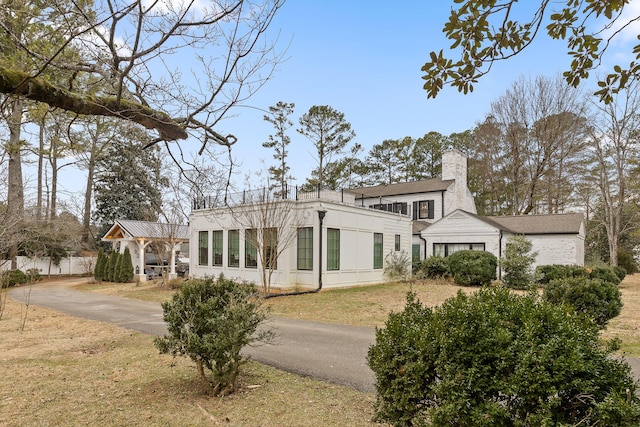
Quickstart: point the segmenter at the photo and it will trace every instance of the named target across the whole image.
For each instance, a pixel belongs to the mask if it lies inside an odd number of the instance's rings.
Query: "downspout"
[[[498,261],[499,259],[498,266],[498,280],[500,280],[502,279],[501,274],[501,265],[500,261],[502,258],[502,246],[503,232],[501,229],[499,232],[499,252]]]
[[[424,239],[420,233],[418,236],[420,240],[422,240],[424,244],[424,259],[428,258],[427,257],[427,240],[425,238]]]
[[[322,266],[323,256],[322,258],[323,250],[323,246],[322,231],[324,219],[327,211],[325,210],[318,210],[319,224],[319,255],[318,288],[313,292],[319,292],[322,287]]]
[[[318,282],[318,286],[315,290],[305,291],[293,292],[277,294],[270,294],[265,296],[264,298],[267,299],[278,297],[300,295],[306,294],[317,293],[322,289],[322,266],[323,256],[322,258],[323,248],[322,231],[324,219],[327,211],[325,210],[318,210],[319,226],[319,265]]]

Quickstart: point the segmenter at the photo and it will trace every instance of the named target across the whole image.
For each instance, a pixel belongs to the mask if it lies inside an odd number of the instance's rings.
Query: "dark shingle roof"
[[[424,221],[415,220],[413,221],[412,222],[412,234],[418,234],[423,230],[430,226],[432,224]]]
[[[442,191],[447,190],[454,180],[443,180],[439,178],[403,183],[399,183],[369,187],[363,187],[346,190],[356,195],[356,197],[383,197],[430,192]]]
[[[536,215],[500,216],[476,216],[484,221],[493,225],[500,229],[511,232],[515,234],[578,234],[584,218],[583,213],[570,213],[566,214]]]

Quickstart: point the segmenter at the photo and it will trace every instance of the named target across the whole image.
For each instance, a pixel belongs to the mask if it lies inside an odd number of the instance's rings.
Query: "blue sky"
[[[491,102],[499,97],[522,75],[533,77],[540,75],[552,76],[565,70],[570,62],[563,42],[550,41],[543,33],[523,54],[496,64],[490,74],[481,79],[471,94],[463,95],[446,86],[436,99],[427,99],[420,70],[432,50],[448,49],[449,44],[441,31],[453,2],[444,0],[420,1],[410,0],[395,4],[374,0],[368,2],[336,0],[288,0],[277,14],[270,29],[272,37],[279,33],[281,49],[289,45],[285,62],[281,63],[273,77],[248,103],[252,108],[235,109],[233,117],[223,120],[216,129],[223,134],[233,134],[239,138],[232,153],[235,160],[241,164],[234,179],[239,187],[244,187],[245,176],[249,176],[253,187],[261,186],[254,176],[274,163],[271,150],[261,146],[274,131],[273,126],[263,120],[264,110],[280,101],[295,103],[294,125],[289,132],[292,142],[289,148],[289,161],[296,184],[302,184],[316,165],[311,142],[295,131],[299,117],[314,105],[328,105],[343,113],[357,134],[355,140],[367,150],[386,139],[398,139],[407,136],[417,138],[432,130],[446,135],[471,129],[489,113]],[[632,37],[620,37],[610,48],[600,73],[610,69],[613,62],[629,62],[630,44],[640,32],[637,27],[628,32]],[[519,10],[532,13],[539,1],[517,2]],[[68,191],[81,191],[85,179],[74,179],[66,185]],[[634,17],[640,14],[640,2],[634,2],[626,8]],[[199,142],[187,142],[182,144],[195,152],[199,147]]]
[[[298,117],[314,105],[328,105],[344,113],[356,133],[355,141],[367,149],[385,139],[396,139],[408,136],[417,138],[432,130],[446,135],[473,128],[489,110],[491,101],[497,98],[521,75],[553,75],[564,70],[569,63],[562,44],[541,38],[521,56],[495,65],[491,73],[481,80],[472,94],[462,95],[453,88],[445,88],[436,99],[427,99],[420,70],[432,50],[447,49],[450,44],[443,35],[442,28],[448,17],[452,1],[406,1],[393,6],[389,2],[373,1],[367,3],[346,1],[326,0],[322,1],[288,1],[273,21],[272,29],[281,31],[280,38],[283,43],[291,41],[286,62],[282,63],[272,81],[249,101],[254,107],[265,109],[279,101],[295,102],[294,125],[291,129],[290,164],[297,183],[301,184],[316,165],[312,152],[311,142],[296,132]],[[243,174],[266,169],[258,160],[263,159],[266,166],[273,164],[272,152],[260,146],[273,131],[273,126],[262,120],[263,112],[249,109],[241,109],[238,117],[223,122],[219,129],[223,134],[232,133],[240,139],[234,148],[234,157],[241,162]]]

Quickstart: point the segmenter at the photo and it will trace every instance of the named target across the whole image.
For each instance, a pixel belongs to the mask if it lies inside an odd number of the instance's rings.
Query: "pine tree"
[[[101,248],[98,253],[98,255],[94,271],[94,276],[95,280],[99,282],[103,280],[104,278],[106,261],[107,261],[106,257]]]
[[[133,279],[134,271],[130,251],[128,247],[126,247],[124,253],[121,258],[120,269],[120,274],[119,281],[123,283],[129,282]]]

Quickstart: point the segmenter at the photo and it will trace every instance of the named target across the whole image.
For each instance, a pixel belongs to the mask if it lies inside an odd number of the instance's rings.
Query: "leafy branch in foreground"
[[[499,2],[495,0],[453,0],[459,5],[457,9],[452,8],[448,22],[443,26],[443,32],[452,43],[450,49],[458,49],[461,53],[457,60],[445,57],[442,49],[438,52],[432,51],[429,60],[422,68],[425,89],[429,98],[435,98],[446,83],[466,94],[473,91],[475,83],[490,71],[495,62],[512,58],[526,49],[540,33],[546,31],[547,36],[555,40],[564,40],[571,60],[569,69],[562,74],[569,85],[577,87],[581,80],[588,78],[590,72],[600,66],[603,57],[612,40],[628,27],[640,19],[636,17],[627,18],[622,14],[630,1],[590,1],[586,2],[566,1],[563,8],[555,9],[557,3],[546,0],[540,0],[537,8],[524,19],[518,19],[530,5],[514,0]],[[599,88],[595,93],[603,102],[608,103],[612,101],[615,94],[640,76],[640,44],[636,44],[632,51],[636,58],[626,68],[618,65],[598,83]]]

